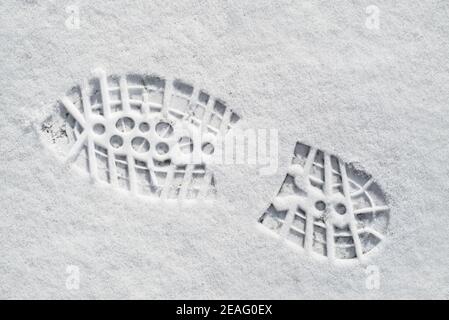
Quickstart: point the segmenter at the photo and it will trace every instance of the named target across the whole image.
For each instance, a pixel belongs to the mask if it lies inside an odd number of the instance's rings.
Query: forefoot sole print
[[[74,162],[90,174],[93,179],[126,189],[133,193],[162,199],[212,199],[216,192],[214,175],[207,167],[207,163],[213,156],[216,141],[219,135],[225,135],[240,118],[222,102],[204,91],[178,80],[168,80],[154,75],[145,75],[107,76],[103,70],[97,69],[94,73],[96,77],[72,89],[57,105],[57,112],[43,122],[42,131],[48,140],[62,149],[68,162]]]
[[[384,238],[389,222],[389,208],[386,204],[385,194],[371,176],[349,164],[345,163],[337,157],[328,153],[298,142],[296,145],[291,166],[278,194],[269,207],[259,220],[261,224],[282,237],[302,248],[308,253],[318,257],[326,257],[330,260],[355,259],[363,260],[366,254],[376,247]]]

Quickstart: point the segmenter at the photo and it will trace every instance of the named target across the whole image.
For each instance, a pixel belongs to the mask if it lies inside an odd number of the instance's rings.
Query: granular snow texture
[[[449,196],[449,18],[449,1],[293,1],[289,0],[171,1],[66,1],[21,0],[0,3],[0,294],[1,298],[76,299],[113,298],[312,299],[449,298],[449,213],[447,207]],[[214,166],[218,193],[215,203],[174,204],[137,198],[125,192],[97,184],[57,159],[42,143],[39,131],[40,121],[52,112],[51,106],[73,86],[90,77],[93,68],[101,68],[113,74],[150,73],[179,78],[198,85],[224,100],[241,118],[241,128],[279,129],[279,170],[273,175],[259,175],[256,167],[247,165]],[[365,264],[339,265],[318,260],[261,231],[257,221],[279,190],[288,168],[297,140],[337,155],[347,162],[356,162],[375,177],[387,195],[391,217],[384,246]],[[379,28],[370,27],[366,8],[373,5],[378,8]],[[380,271],[379,288],[368,287],[370,265]],[[67,285],[72,265],[79,269],[79,289]],[[80,28],[70,27],[70,10],[69,5],[79,9]]]

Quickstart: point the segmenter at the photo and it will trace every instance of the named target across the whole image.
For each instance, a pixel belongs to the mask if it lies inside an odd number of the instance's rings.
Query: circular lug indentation
[[[161,155],[164,155],[168,153],[169,149],[169,148],[168,144],[164,143],[165,142],[161,142],[156,145],[156,152]]]
[[[211,143],[207,142],[202,145],[202,149],[203,153],[210,155],[214,153],[214,147]]]
[[[94,125],[93,128],[94,133],[99,134],[97,135],[101,135],[104,134],[105,130],[105,126],[103,124],[99,123],[98,123]]]
[[[121,117],[116,123],[116,127],[119,131],[124,133],[133,130],[135,126],[135,122],[132,118],[128,117]]]
[[[139,130],[144,133],[148,132],[150,130],[150,126],[149,123],[145,122],[142,122],[139,126]]]
[[[160,121],[162,122],[157,123],[155,129],[156,133],[161,137],[164,138],[168,138],[173,135],[173,130],[174,132],[173,126],[169,123],[164,121]]]
[[[149,151],[150,149],[150,144],[148,140],[142,137],[138,137],[140,136],[133,138],[131,142],[131,145],[134,150],[139,153],[145,153]]]
[[[324,211],[326,209],[326,205],[325,202],[321,201],[317,201],[316,203],[315,201],[315,208],[320,211]]]
[[[346,213],[347,211],[347,209],[345,205],[341,203],[340,203],[335,206],[335,209],[337,213],[342,215]]]
[[[110,144],[115,148],[121,148],[119,147],[123,146],[123,138],[117,135],[115,135],[110,138]]]

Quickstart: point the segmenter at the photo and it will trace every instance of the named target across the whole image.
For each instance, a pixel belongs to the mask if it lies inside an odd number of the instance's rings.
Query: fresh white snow
[[[449,214],[446,203],[449,198],[449,110],[449,3],[442,1],[271,1],[267,0],[125,1],[58,1],[26,0],[0,3],[0,298],[83,298],[162,298],[285,299],[449,298]],[[212,93],[239,115],[241,128],[277,129],[279,137],[279,170],[273,175],[261,175],[257,167],[248,165],[211,165],[217,183],[217,199],[212,203],[191,203],[156,201],[97,183],[71,165],[64,163],[43,143],[40,130],[43,119],[51,115],[55,102],[74,86],[91,77],[94,68],[102,68],[113,74],[154,74],[184,80]],[[297,140],[353,162],[371,174],[384,189],[390,209],[390,220],[383,247],[364,263],[343,265],[317,259],[271,235],[257,222],[277,194],[287,172]]]

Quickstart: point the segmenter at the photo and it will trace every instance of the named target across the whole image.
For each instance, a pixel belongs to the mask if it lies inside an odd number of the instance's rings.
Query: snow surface
[[[278,299],[449,298],[448,180],[449,94],[449,2],[445,1],[248,1],[57,1],[23,0],[0,3],[0,180],[0,298],[121,298],[217,298]],[[125,192],[98,185],[60,161],[44,147],[35,128],[41,119],[50,113],[52,104],[98,67],[117,74],[151,73],[182,78],[212,92],[240,115],[242,128],[279,128],[279,171],[273,176],[259,176],[256,168],[243,165],[215,167],[219,199],[212,205],[198,203],[194,205],[168,204],[136,198]],[[341,266],[317,260],[268,235],[258,227],[257,220],[277,193],[287,171],[295,143],[299,140],[335,154],[346,161],[357,162],[380,182],[388,197],[391,218],[385,245],[368,263],[380,269],[380,288],[372,290],[367,289],[366,265]],[[76,5],[80,11],[80,29],[70,29],[65,26],[68,5]],[[66,288],[67,265],[80,269],[80,285],[78,291]],[[380,9],[378,30],[366,28],[366,8],[372,4]]]

